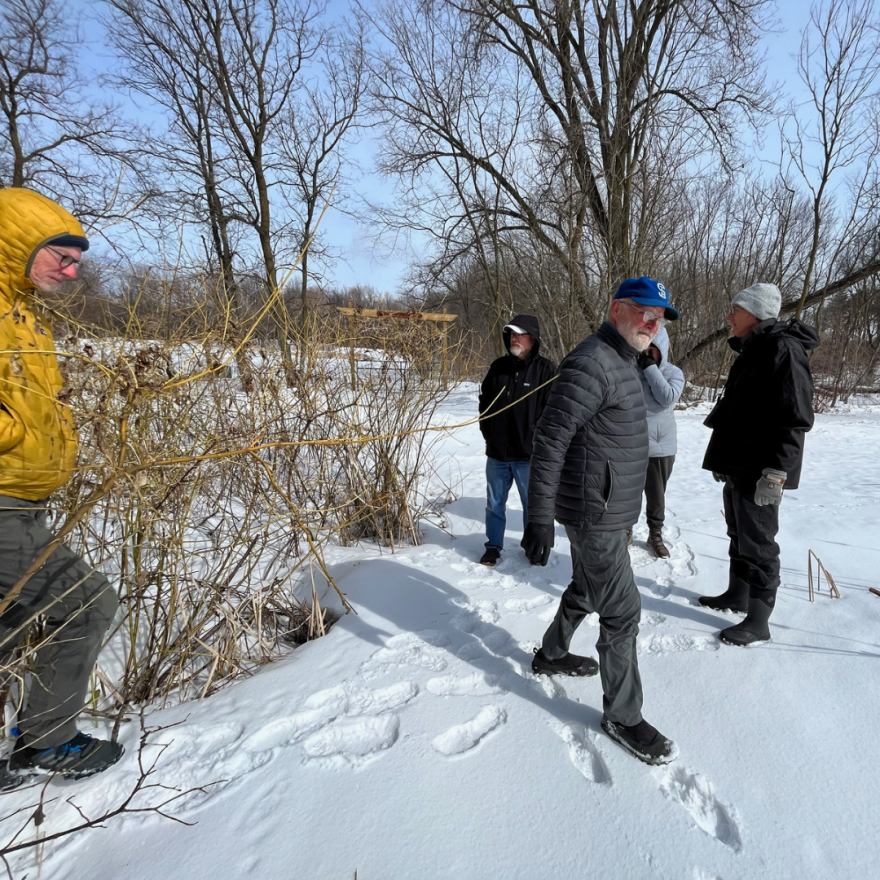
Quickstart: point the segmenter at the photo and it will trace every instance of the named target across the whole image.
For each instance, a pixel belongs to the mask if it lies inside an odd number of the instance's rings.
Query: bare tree
[[[305,244],[313,238],[319,207],[341,175],[343,141],[356,116],[363,87],[363,35],[355,28],[347,42],[326,21],[326,3],[306,0],[108,0],[113,11],[106,24],[127,69],[120,82],[159,103],[169,117],[169,137],[160,139],[160,156],[172,172],[177,191],[191,218],[208,222],[208,252],[219,259],[226,290],[235,290],[238,279],[259,267],[289,378],[293,377],[288,313],[282,293]],[[354,51],[352,58],[335,57],[333,52]],[[306,289],[310,269],[301,266]]]
[[[71,23],[69,12],[56,0],[8,0],[0,10],[0,166],[0,181],[3,185],[35,188],[72,206],[83,221],[117,221],[130,215],[132,210],[152,194],[142,169],[124,142],[124,136],[131,134],[131,126],[123,123],[116,108],[95,96],[77,69],[77,55],[82,37]]]
[[[355,127],[367,85],[363,16],[355,15],[353,24],[347,28],[326,28],[319,57],[321,74],[303,85],[296,101],[291,101],[286,123],[288,136],[281,141],[281,154],[286,163],[297,200],[297,214],[299,218],[301,320],[304,328],[308,327],[309,313],[308,291],[312,272],[310,257],[321,251],[316,237],[322,209],[344,184],[344,158],[341,150],[346,138]]]
[[[804,29],[798,60],[799,75],[809,95],[808,104],[791,110],[792,134],[784,140],[791,165],[810,192],[813,228],[796,315],[800,317],[813,286],[817,269],[824,268],[827,283],[848,243],[863,232],[867,224],[876,225],[876,205],[871,198],[880,146],[876,121],[880,108],[880,19],[871,0],[832,0],[812,8],[808,27]],[[834,223],[834,178],[847,169],[850,173],[850,201],[839,223]],[[831,226],[834,234],[830,242],[824,234],[826,226]]]
[[[662,217],[664,177],[659,172],[673,155],[683,163],[703,155],[723,165],[735,158],[738,134],[744,121],[758,121],[769,106],[755,44],[764,24],[765,2],[646,0],[637,3],[530,0],[447,0],[430,4],[394,0],[374,14],[386,47],[375,59],[375,99],[387,126],[385,170],[412,173],[434,164],[459,181],[467,179],[457,164],[490,181],[502,196],[493,210],[506,230],[524,229],[559,266],[571,289],[567,296],[594,327],[603,316],[608,295],[623,277],[644,270],[645,238]],[[496,108],[515,104],[521,125],[513,131],[513,116],[500,118],[499,136],[493,144],[479,136],[496,117]]]

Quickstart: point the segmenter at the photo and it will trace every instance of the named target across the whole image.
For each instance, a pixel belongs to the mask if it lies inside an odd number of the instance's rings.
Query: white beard
[[[629,328],[621,334],[627,342],[635,349],[640,352],[647,350],[656,335],[656,331],[652,332],[647,326],[640,328]]]

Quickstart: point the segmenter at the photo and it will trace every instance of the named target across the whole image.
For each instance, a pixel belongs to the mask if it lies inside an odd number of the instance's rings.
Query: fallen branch
[[[46,800],[47,789],[54,776],[48,777],[41,787],[38,803],[17,810],[5,819],[23,812],[29,812],[28,818],[13,836],[0,850],[0,857],[6,869],[9,880],[13,880],[12,869],[7,856],[26,850],[43,846],[48,842],[75,834],[90,828],[103,828],[108,820],[123,814],[154,813],[184,825],[191,826],[198,823],[185,821],[167,812],[166,808],[175,801],[196,792],[205,793],[210,786],[218,784],[222,780],[180,791],[149,780],[168,744],[161,745],[157,753],[147,766],[144,757],[144,750],[151,736],[176,725],[146,729],[141,715],[142,733],[138,748],[138,763],[140,774],[133,788],[118,806],[94,818],[89,818],[70,797],[66,802],[81,815],[83,821],[71,827],[28,841],[19,840],[32,823],[38,832],[45,821],[47,805],[52,803],[56,798]],[[166,789],[176,793],[155,806],[136,806],[134,802],[138,795],[151,789]]]

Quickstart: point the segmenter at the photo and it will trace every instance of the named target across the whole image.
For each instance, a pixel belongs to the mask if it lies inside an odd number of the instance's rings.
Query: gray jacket
[[[653,458],[670,456],[677,453],[677,440],[675,420],[673,410],[681,395],[685,384],[685,379],[681,370],[668,362],[669,338],[665,328],[661,328],[656,335],[652,345],[656,346],[661,356],[659,365],[650,366],[642,372],[642,382],[647,411],[649,446],[649,457]]]
[[[529,522],[551,524],[554,518],[561,523],[595,531],[612,531],[630,528],[637,519],[648,465],[648,444],[645,403],[636,352],[607,320],[596,333],[579,344],[564,360],[534,434],[528,497]]]

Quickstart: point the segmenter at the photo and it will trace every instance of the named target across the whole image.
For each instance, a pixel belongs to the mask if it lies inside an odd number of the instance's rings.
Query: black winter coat
[[[805,435],[814,424],[813,385],[807,352],[819,346],[819,337],[814,329],[797,320],[785,322],[769,319],[762,322],[744,338],[731,337],[727,342],[738,354],[732,366],[721,396],[704,423],[713,430],[702,465],[704,469],[756,483],[765,468],[787,472],[786,489],[797,489],[802,463]]]
[[[552,384],[545,385],[557,372],[553,362],[540,355],[540,333],[537,319],[528,315],[518,315],[510,322],[525,329],[536,340],[525,361],[510,354],[497,359],[492,363],[482,384],[479,399],[480,415],[499,413],[480,422],[480,428],[486,443],[486,456],[502,461],[527,461],[531,458],[534,429],[548,399]],[[503,333],[505,348],[510,349],[510,331],[506,329]],[[543,385],[537,393],[529,393]],[[512,401],[520,401],[505,409]]]
[[[636,352],[608,321],[593,335],[587,338],[565,358],[535,434],[529,486],[529,521],[547,525],[555,518],[564,524],[597,531],[613,531],[630,528],[638,518],[647,468],[649,449],[645,402]]]

